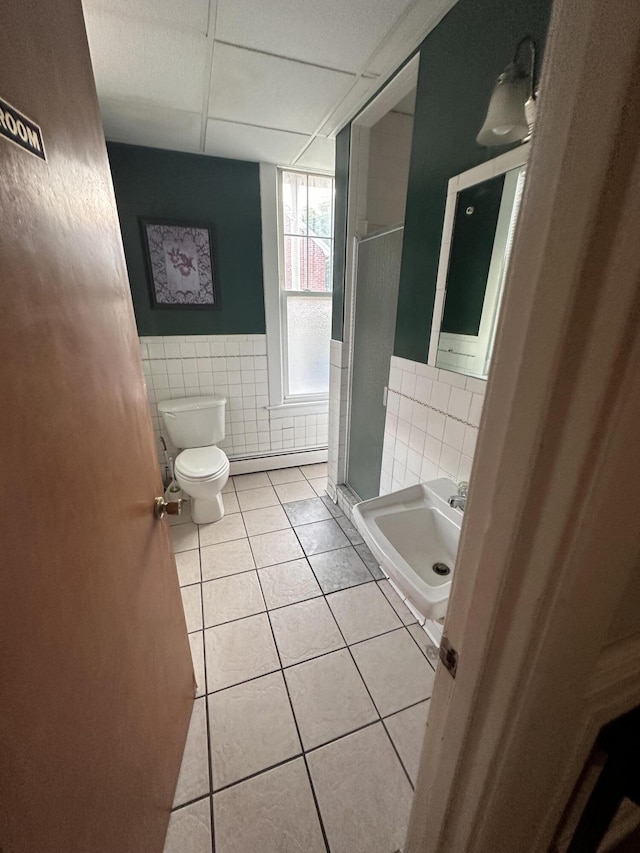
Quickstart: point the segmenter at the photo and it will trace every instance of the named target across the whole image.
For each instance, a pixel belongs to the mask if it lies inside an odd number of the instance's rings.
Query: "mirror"
[[[428,364],[467,375],[486,379],[488,375],[497,321],[516,222],[525,180],[528,145],[524,145],[449,180]]]

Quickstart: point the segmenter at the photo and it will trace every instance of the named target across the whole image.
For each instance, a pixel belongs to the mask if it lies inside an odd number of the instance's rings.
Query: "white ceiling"
[[[453,5],[455,0],[224,0],[83,0],[92,61],[107,140],[305,168],[334,171],[334,135],[367,101]]]

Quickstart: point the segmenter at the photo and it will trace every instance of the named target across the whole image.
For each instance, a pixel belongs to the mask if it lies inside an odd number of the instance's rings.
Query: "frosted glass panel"
[[[329,350],[331,319],[331,299],[289,295],[286,300],[287,314],[288,359],[288,395],[300,395],[327,394],[329,389]]]
[[[357,252],[357,291],[354,344],[349,457],[347,482],[362,500],[379,495],[379,489],[386,410],[383,401],[383,390],[388,381],[390,360],[393,351],[403,238],[403,230],[397,230],[359,241]]]

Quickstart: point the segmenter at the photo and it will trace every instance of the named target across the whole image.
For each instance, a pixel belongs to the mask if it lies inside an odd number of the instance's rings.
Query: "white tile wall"
[[[160,433],[165,434],[156,403],[166,399],[214,393],[226,396],[226,438],[219,444],[231,459],[272,452],[281,453],[288,450],[313,449],[327,446],[329,414],[270,417],[267,371],[266,335],[201,335],[196,336],[161,336],[140,338],[141,355],[160,464],[164,467]],[[170,456],[175,458],[176,450],[165,435]]]
[[[328,453],[328,481],[327,490],[332,499],[336,500],[336,486],[344,481],[346,474],[347,396],[348,392],[348,344],[335,340],[330,341],[330,375],[329,408]]]
[[[381,495],[420,482],[445,476],[457,481],[469,480],[484,397],[486,382],[394,356],[391,357],[380,486]]]

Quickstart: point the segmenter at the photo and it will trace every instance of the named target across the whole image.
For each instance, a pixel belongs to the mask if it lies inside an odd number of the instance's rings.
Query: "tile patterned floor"
[[[384,576],[352,524],[326,496],[326,464],[235,476],[224,489],[225,517],[215,524],[195,526],[187,513],[170,523],[198,688],[164,853],[384,853],[394,853],[403,846],[433,679],[434,647]]]

